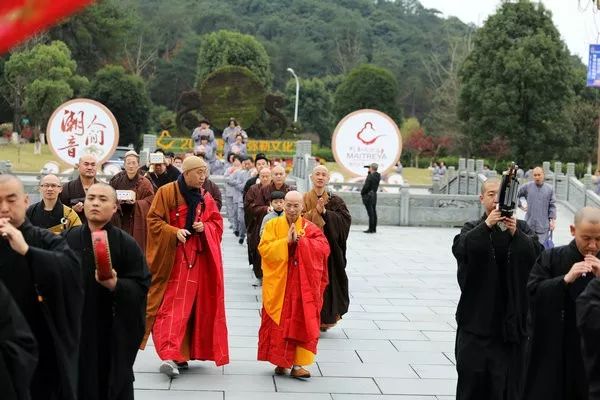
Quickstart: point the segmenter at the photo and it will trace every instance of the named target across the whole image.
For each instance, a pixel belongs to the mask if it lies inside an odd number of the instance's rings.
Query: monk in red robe
[[[263,270],[263,305],[261,326],[259,332],[258,360],[268,361],[275,365],[275,375],[283,375],[287,373],[287,369],[292,368],[290,375],[296,378],[310,378],[310,372],[302,367],[313,363],[317,350],[323,294],[328,282],[327,261],[330,250],[328,242],[322,231],[315,225],[301,216],[303,205],[303,195],[296,191],[291,191],[286,194],[284,208],[286,214],[267,222],[259,246]]]
[[[185,159],[182,167],[183,173],[176,181],[165,185],[158,189],[148,215],[148,227],[147,258],[152,275],[152,282],[148,297],[146,332],[141,348],[143,349],[151,331],[156,351],[163,362],[159,370],[170,377],[179,376],[179,369],[188,369],[187,360],[212,360],[219,366],[229,363],[228,344],[224,300],[224,290],[221,245],[223,230],[223,221],[215,202],[210,194],[202,189],[208,170],[206,162],[198,157],[192,156]]]
[[[125,170],[115,175],[110,181],[110,185],[117,191],[117,195],[124,194],[126,198],[118,199],[118,208],[111,221],[113,225],[122,229],[134,238],[144,253],[146,246],[146,234],[147,230],[146,221],[146,217],[152,203],[154,192],[152,185],[149,179],[141,175],[139,169],[139,156],[134,150],[130,150],[125,154],[124,163]]]

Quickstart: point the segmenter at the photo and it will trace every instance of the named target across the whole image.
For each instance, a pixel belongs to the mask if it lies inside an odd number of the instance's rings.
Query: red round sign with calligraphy
[[[346,172],[355,176],[366,176],[368,172],[367,166],[373,163],[378,163],[378,172],[383,173],[392,169],[399,159],[402,151],[402,140],[400,130],[392,118],[380,111],[371,109],[362,109],[346,115],[338,124],[332,136],[332,149],[335,160]]]
[[[50,149],[63,162],[73,166],[78,163],[81,156],[90,154],[96,157],[98,164],[102,164],[112,155],[119,141],[119,129],[115,117],[107,107],[100,103],[90,99],[80,98],[65,102],[54,111],[47,125],[46,135]]]

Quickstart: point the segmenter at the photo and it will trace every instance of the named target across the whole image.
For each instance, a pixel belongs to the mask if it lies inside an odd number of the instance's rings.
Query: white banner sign
[[[82,98],[72,100],[64,103],[55,110],[50,119],[47,126],[46,136],[48,144],[55,155],[62,161],[72,166],[76,164],[81,156],[89,154],[94,155],[100,165],[112,155],[119,141],[119,129],[116,119],[109,109],[97,101]]]
[[[339,122],[334,132],[332,140],[332,147],[334,158],[346,171],[356,176],[366,176],[368,171],[365,167],[373,163],[378,163],[378,172],[383,173],[395,166],[401,156],[402,142],[400,130],[394,121],[387,115],[377,110],[363,109],[347,115]]]

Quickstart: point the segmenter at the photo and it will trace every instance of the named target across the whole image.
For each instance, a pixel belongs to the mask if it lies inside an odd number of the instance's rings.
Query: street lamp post
[[[300,85],[298,77],[292,68],[287,68],[287,71],[291,73],[294,77],[296,82],[296,91],[295,106],[294,119],[294,123],[296,123],[298,119],[298,115],[299,97],[299,93]]]

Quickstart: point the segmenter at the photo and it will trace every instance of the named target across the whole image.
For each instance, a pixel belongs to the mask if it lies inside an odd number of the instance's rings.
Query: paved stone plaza
[[[348,270],[351,298],[350,311],[337,327],[321,336],[316,363],[309,368],[314,378],[305,381],[273,376],[273,365],[256,361],[261,291],[251,286],[253,276],[247,262],[246,247],[240,245],[228,229],[223,237],[227,316],[231,363],[223,367],[215,367],[213,363],[192,362],[190,369],[172,381],[158,372],[160,361],[151,346],[138,354],[136,365],[136,399],[145,400],[171,399],[242,400],[383,400],[454,400],[456,377],[454,362],[455,312],[459,291],[456,281],[456,264],[451,252],[451,242],[459,229],[395,227],[378,227],[378,233],[373,235],[363,234],[364,226],[353,226],[348,245]],[[568,226],[573,214],[559,206],[559,224],[554,243],[564,244],[569,241]]]

